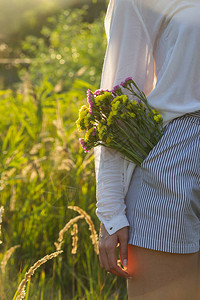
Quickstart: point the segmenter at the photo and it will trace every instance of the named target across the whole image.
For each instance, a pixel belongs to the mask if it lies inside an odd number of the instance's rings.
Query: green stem
[[[131,124],[125,120],[123,120],[126,125],[130,131],[129,132],[132,137],[136,139],[138,139],[138,134],[134,132],[136,131],[133,130],[133,126],[135,129],[135,122],[131,127]]]
[[[151,110],[152,109],[148,103],[146,96],[143,91],[142,93],[139,88],[135,82],[133,80],[132,83],[138,91],[139,92],[139,96],[137,93],[136,94],[131,85],[132,84],[129,84],[130,88],[127,87],[127,88],[132,94],[133,95],[135,96],[143,102],[144,102],[149,110],[150,116],[153,121],[154,122],[155,122],[153,116],[154,116]]]
[[[129,89],[127,86],[126,90],[127,89],[131,92],[133,96],[135,96],[142,101],[144,101],[143,97],[134,92],[134,91],[131,86]]]
[[[141,127],[145,130],[144,131],[145,134],[148,138],[148,134],[147,136],[146,133],[149,133],[150,136],[152,134],[152,130],[151,132],[149,128],[150,127],[148,123],[150,123],[148,121],[146,122],[145,118],[143,118],[141,123],[140,126]],[[154,128],[155,130],[155,128],[151,126],[153,130]]]
[[[108,145],[109,144],[99,143],[95,144],[95,147],[99,145],[109,148],[110,148],[119,152],[124,156],[128,158],[129,158],[129,161],[136,163],[139,167],[140,166],[144,159],[142,156],[142,158],[138,155],[136,154],[124,147],[120,144],[120,147],[118,147],[119,144],[115,141],[114,140]],[[125,159],[127,160],[126,158]]]
[[[142,154],[147,155],[147,153],[143,150],[145,149],[143,149],[136,143],[131,139],[131,143],[137,148],[138,148],[138,149]],[[130,135],[128,134],[127,133],[120,125],[118,125],[121,130],[128,138],[129,141],[130,139]]]
[[[144,136],[142,136],[143,140],[152,148],[155,146],[148,140],[149,139]],[[139,127],[137,125],[134,127],[136,132],[140,135],[142,134],[140,132],[137,128]],[[131,129],[130,124],[126,121],[124,121],[130,129]],[[130,130],[131,132],[133,131],[131,130]]]
[[[143,161],[143,157],[142,159],[139,155],[136,154],[138,153],[134,153],[126,147],[125,147],[120,144],[120,146],[118,149],[118,143],[114,141],[113,146],[114,150],[115,149],[127,157],[131,159],[131,161],[132,161],[139,163],[137,162],[141,163]],[[117,145],[117,149],[116,147]],[[109,146],[110,148],[110,145]],[[111,146],[112,148],[112,145]]]

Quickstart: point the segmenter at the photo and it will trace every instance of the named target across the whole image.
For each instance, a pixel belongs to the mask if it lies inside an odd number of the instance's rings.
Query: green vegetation
[[[58,239],[59,232],[68,222],[79,214],[67,206],[77,206],[86,211],[93,221],[96,231],[99,231],[99,222],[95,212],[96,206],[94,160],[93,150],[89,153],[85,154],[78,141],[79,135],[75,125],[80,106],[86,103],[86,92],[87,88],[94,90],[99,88],[102,67],[106,44],[102,14],[94,23],[83,22],[84,10],[65,10],[57,17],[49,19],[49,23],[41,31],[42,37],[30,36],[23,42],[21,52],[32,60],[29,68],[19,68],[19,75],[21,82],[16,84],[12,90],[8,88],[0,91],[0,163],[0,206],[4,207],[0,240],[0,262],[2,263],[7,250],[16,245],[20,245],[11,256],[4,268],[1,263],[0,278],[0,299],[13,299],[18,286],[28,269],[38,260],[46,255],[56,251],[55,243]],[[77,251],[72,255],[72,238],[70,232],[72,227],[64,235],[64,242],[61,247],[63,253],[42,265],[29,280],[26,291],[26,299],[42,299],[46,300],[67,299],[127,299],[125,279],[113,275],[100,268],[98,256],[95,251],[90,236],[90,231],[85,219],[80,219],[76,222],[78,226],[78,242]]]
[[[74,10],[72,11],[65,11],[57,17],[53,17],[49,18],[49,26],[43,27],[41,31],[43,38],[37,38],[33,36],[27,37],[26,41],[21,45],[24,52],[24,56],[32,58],[32,62],[29,69],[29,74],[34,85],[38,85],[46,76],[48,80],[54,86],[61,84],[61,90],[69,91],[75,79],[80,78],[95,85],[96,87],[99,86],[105,48],[106,44],[104,34],[103,21],[102,17],[98,19],[93,23],[81,22],[86,12],[82,10]]]

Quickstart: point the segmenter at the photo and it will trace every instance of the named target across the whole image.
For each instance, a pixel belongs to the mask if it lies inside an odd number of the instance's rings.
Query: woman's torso
[[[200,109],[200,1],[168,0],[133,0],[134,6],[140,16],[142,25],[144,26],[152,46],[152,50],[155,63],[155,69],[156,85],[152,92],[148,96],[149,103],[163,114],[165,124],[174,118],[186,113],[198,110]]]

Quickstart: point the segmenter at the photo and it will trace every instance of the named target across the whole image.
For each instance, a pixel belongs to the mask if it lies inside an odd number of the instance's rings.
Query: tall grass
[[[71,90],[67,93],[59,93],[53,92],[49,82],[44,82],[37,91],[30,82],[25,82],[29,90],[16,92],[9,90],[1,91],[0,112],[2,117],[0,121],[0,140],[1,150],[0,155],[1,163],[0,167],[1,179],[0,183],[1,205],[5,208],[2,222],[1,247],[0,261],[2,266],[0,284],[2,300],[13,298],[21,281],[25,278],[28,283],[25,299],[126,299],[126,287],[125,280],[112,275],[100,268],[98,254],[98,234],[99,222],[95,213],[96,206],[95,187],[94,158],[93,152],[85,154],[79,144],[75,123],[80,105],[84,102],[83,92],[78,93],[78,88],[84,90],[86,83],[77,80]],[[47,254],[62,249],[63,253],[52,262],[48,261],[38,269],[31,281],[27,275],[29,267]],[[14,247],[15,252],[5,261],[6,251]],[[73,228],[72,236],[65,231],[72,230],[73,224],[78,224]]]
[[[43,28],[44,40],[31,37],[23,44],[26,51],[30,51],[34,61],[29,70],[20,70],[21,82],[14,90],[9,89],[0,91],[0,208],[0,224],[2,219],[0,234],[0,264],[0,300],[6,300],[19,297],[21,285],[25,299],[56,300],[86,299],[93,300],[127,299],[125,279],[108,273],[100,267],[98,253],[98,232],[100,223],[96,216],[96,193],[93,151],[85,153],[79,143],[79,134],[75,124],[80,106],[86,103],[85,92],[88,88],[94,90],[99,87],[100,71],[102,67],[104,43],[103,30],[103,20],[92,24],[82,24],[79,20],[81,14],[76,12],[70,13],[64,12],[55,22],[51,20],[53,28]],[[59,58],[55,58],[55,54],[66,55],[66,64]],[[66,45],[64,51],[63,44],[72,38],[72,45]],[[57,252],[57,257],[51,254]]]

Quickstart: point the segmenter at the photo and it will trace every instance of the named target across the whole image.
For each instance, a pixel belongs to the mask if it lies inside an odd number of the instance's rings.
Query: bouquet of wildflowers
[[[87,99],[89,106],[84,105],[80,108],[78,121],[77,119],[76,124],[79,132],[84,132],[84,137],[79,139],[84,151],[87,152],[91,149],[99,145],[102,145],[116,150],[123,154],[127,159],[139,166],[140,166],[143,161],[151,150],[157,143],[163,134],[163,119],[161,114],[157,111],[149,106],[145,95],[138,87],[131,77],[129,77],[119,85],[115,86],[112,91],[104,90],[98,90],[93,93],[89,89],[87,93]],[[130,95],[129,97],[123,93],[123,90],[127,90]]]

